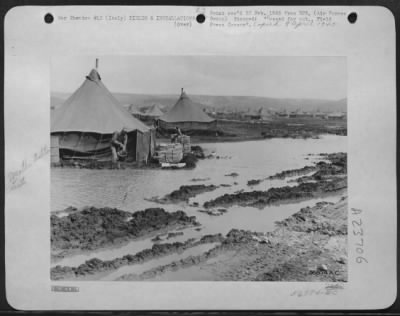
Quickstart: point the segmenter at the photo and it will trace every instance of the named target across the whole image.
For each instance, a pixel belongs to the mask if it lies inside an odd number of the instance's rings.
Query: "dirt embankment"
[[[59,265],[51,269],[51,280],[73,279],[107,271],[112,271],[127,265],[141,264],[147,261],[151,260],[175,253],[179,253],[185,251],[185,250],[202,244],[218,242],[222,242],[224,239],[221,234],[216,234],[214,235],[205,235],[200,240],[190,239],[184,242],[179,242],[158,244],[154,244],[151,249],[146,249],[135,254],[128,254],[122,257],[104,261],[97,258],[90,259],[77,267],[61,266]]]
[[[209,135],[195,135],[191,136],[191,143],[240,141],[273,138],[285,138],[302,139],[317,138],[323,134],[347,135],[347,120],[338,120],[336,121],[317,118],[281,118],[275,117],[268,121],[260,121],[256,120],[252,121],[246,120],[246,121],[235,119],[218,119],[218,124],[220,131],[217,133],[209,133]]]
[[[178,211],[170,213],[161,208],[150,208],[145,210],[132,213],[116,209],[108,208],[99,208],[92,207],[61,217],[51,215],[51,245],[53,257],[63,257],[74,251],[89,251],[128,241],[158,232],[163,229],[170,229],[200,225],[196,220],[196,216],[188,216],[182,211]]]
[[[142,280],[153,279],[166,274],[171,274],[169,279],[173,279],[173,274],[184,268],[194,267],[199,270],[207,281],[306,281],[347,282],[347,198],[343,197],[337,204],[321,202],[312,207],[303,208],[297,213],[287,219],[277,223],[277,229],[270,233],[259,233],[233,229],[227,235],[222,244],[198,256],[192,256],[146,271],[139,275],[129,274],[121,276],[118,280]]]
[[[316,171],[312,175],[301,177],[297,180],[299,184],[296,186],[288,186],[276,188],[272,188],[266,191],[260,191],[240,192],[232,194],[225,194],[214,199],[204,203],[204,208],[223,207],[234,205],[260,207],[281,202],[289,202],[293,200],[306,199],[313,198],[341,191],[347,187],[347,157],[346,153],[337,153],[333,154],[322,154],[323,158],[329,160],[329,162],[320,161],[315,166],[292,170],[282,172],[270,177],[271,179],[288,177],[290,175],[307,173],[313,170]],[[251,180],[247,183],[250,185],[258,184],[261,180]]]
[[[215,185],[208,185],[200,184],[198,185],[182,185],[179,189],[175,190],[161,198],[155,197],[149,198],[145,200],[155,202],[161,204],[173,204],[183,202],[188,203],[189,199],[201,193],[213,191],[219,187]]]

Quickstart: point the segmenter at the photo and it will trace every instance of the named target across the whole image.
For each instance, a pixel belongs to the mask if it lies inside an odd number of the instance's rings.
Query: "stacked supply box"
[[[183,149],[183,154],[185,155],[191,152],[190,136],[184,135],[180,135],[182,136],[178,136],[177,140],[181,145],[182,143]]]
[[[154,158],[159,160],[158,161],[161,163],[177,163],[181,161],[183,157],[183,148],[182,144],[178,143],[173,143],[171,144],[160,144],[157,148]]]

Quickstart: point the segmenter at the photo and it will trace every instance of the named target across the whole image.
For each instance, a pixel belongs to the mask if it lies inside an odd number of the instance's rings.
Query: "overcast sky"
[[[188,94],[213,95],[225,95],[260,96],[282,98],[340,99],[347,96],[347,80],[346,61],[345,57],[252,57],[180,56],[175,57],[163,56],[125,56],[121,57],[115,56],[109,57],[99,56],[99,72],[103,82],[111,92],[119,92],[145,94],[179,94],[181,87],[185,88]],[[51,70],[51,92],[73,92],[80,86],[86,76],[95,65],[95,57],[73,57],[53,58]]]

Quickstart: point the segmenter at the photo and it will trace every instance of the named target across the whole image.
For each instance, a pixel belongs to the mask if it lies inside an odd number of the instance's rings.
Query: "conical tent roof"
[[[176,122],[211,122],[215,120],[211,118],[206,114],[202,111],[201,105],[194,102],[188,97],[184,91],[182,91],[181,95],[176,104],[172,107],[170,111],[163,115],[160,120],[171,123]]]
[[[139,108],[140,107],[134,104],[130,104],[132,105],[129,105],[129,112],[132,114],[143,114]]]
[[[144,114],[144,115],[149,116],[159,117],[163,115],[164,113],[161,109],[159,105],[156,103],[155,103],[151,105]]]
[[[124,128],[129,131],[138,130],[142,132],[148,131],[149,128],[130,114],[115,98],[103,84],[97,70],[93,69],[79,88],[66,100],[62,106],[54,111],[51,124],[51,132],[91,132],[103,134],[109,134]]]

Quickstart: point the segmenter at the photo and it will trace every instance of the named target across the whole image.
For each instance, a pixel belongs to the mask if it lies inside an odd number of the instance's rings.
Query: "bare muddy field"
[[[277,228],[272,232],[266,233],[232,229],[225,237],[220,234],[214,235],[207,235],[196,241],[192,239],[182,242],[155,244],[150,248],[135,254],[128,254],[122,257],[104,261],[96,258],[91,259],[76,267],[63,266],[57,265],[51,269],[52,280],[69,279],[90,280],[97,275],[101,279],[127,266],[140,265],[142,273],[124,273],[116,274],[115,280],[157,280],[189,280],[196,279],[214,281],[232,281],[236,280],[257,281],[326,281],[343,282],[347,281],[347,197],[343,196],[337,203],[319,202],[313,207],[306,207],[285,220],[276,223]],[[158,265],[151,264],[146,271],[145,267],[147,263],[172,254],[185,254],[186,250],[206,243],[212,243],[217,245],[207,251],[194,255],[188,255],[179,260],[172,260],[168,264]]]
[[[121,276],[116,280],[148,280],[157,281],[180,280],[190,280],[194,274],[201,276],[201,280],[208,281],[310,281],[347,282],[347,198],[343,197],[336,203],[320,203],[311,208],[305,208],[287,219],[277,223],[277,229],[271,233],[254,232],[241,230],[231,230],[220,245],[198,256],[193,256],[145,271],[140,274],[128,274]]]
[[[148,182],[150,170],[74,170],[80,181],[87,185],[78,192],[72,176],[59,170],[51,176],[64,182],[56,182],[51,197],[60,197],[61,191],[64,197],[52,202],[51,227],[51,278],[55,280],[162,281],[185,280],[200,280],[305,281],[347,281],[347,161],[345,137],[329,136],[325,139],[285,140],[281,143],[269,140],[246,143],[219,143],[216,148],[204,146],[209,158],[202,160],[194,170],[176,171],[158,171],[159,181]],[[255,157],[254,153],[264,147],[281,151]],[[115,191],[106,191],[110,180]],[[283,153],[288,158],[282,163],[280,158]],[[244,152],[246,148],[252,148],[254,152]],[[105,181],[97,177],[100,172]],[[97,186],[99,181],[105,186]]]

